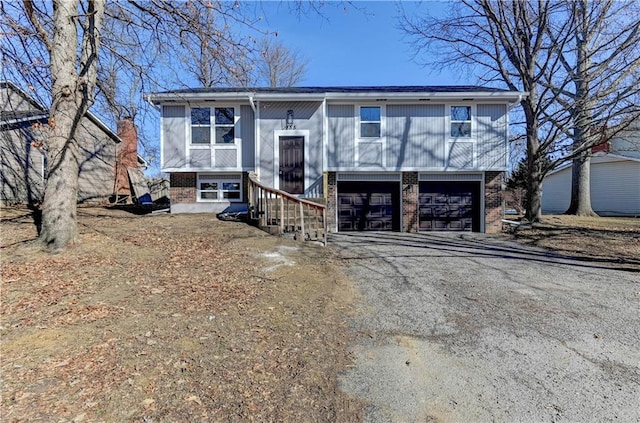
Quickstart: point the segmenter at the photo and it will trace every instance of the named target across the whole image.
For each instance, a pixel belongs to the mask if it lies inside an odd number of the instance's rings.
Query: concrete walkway
[[[365,422],[483,422],[498,421],[521,422],[623,422],[640,421],[640,273],[606,267],[601,263],[572,260],[499,238],[476,234],[443,234],[360,233],[332,235],[329,245],[338,251],[362,296],[352,323],[355,336],[352,346],[355,364],[340,380],[341,389],[369,403]]]

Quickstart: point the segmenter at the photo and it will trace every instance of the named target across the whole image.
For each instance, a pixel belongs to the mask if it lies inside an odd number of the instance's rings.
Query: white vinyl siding
[[[168,106],[166,105],[162,107],[162,132],[161,165],[163,169],[168,168],[178,168],[186,166],[186,157],[185,136],[187,131],[186,126],[187,121],[185,115],[185,111],[186,107],[182,105],[174,105]]]
[[[640,216],[640,161],[626,160],[609,156],[596,156],[592,158],[590,182],[591,204],[594,211],[600,215],[623,216]],[[565,212],[569,206],[571,193],[571,165],[548,176],[544,179],[543,187],[542,208],[544,214],[560,214]]]

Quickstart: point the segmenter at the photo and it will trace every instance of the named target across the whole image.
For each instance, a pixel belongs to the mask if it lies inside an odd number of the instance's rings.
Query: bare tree
[[[635,1],[601,0],[579,0],[565,3],[566,13],[573,19],[572,37],[561,40],[551,31],[550,36],[563,71],[549,74],[543,83],[557,94],[556,99],[560,107],[548,116],[567,136],[571,141],[572,154],[566,156],[573,156],[571,202],[567,213],[586,216],[595,214],[591,206],[590,191],[590,148],[599,143],[607,141],[629,126],[640,114],[640,21],[636,18],[640,12],[640,6]]]
[[[272,38],[264,37],[260,43],[253,73],[253,78],[256,82],[255,85],[259,85],[273,87],[290,87],[295,86],[303,81],[306,74],[307,59],[303,58],[299,51],[288,48],[281,42]]]
[[[551,24],[551,17],[559,7],[548,2],[494,2],[486,0],[465,0],[452,4],[449,14],[445,19],[430,17],[414,17],[404,14],[401,20],[401,28],[409,36],[416,51],[416,60],[422,52],[435,53],[437,65],[456,68],[475,67],[481,69],[481,82],[505,85],[510,89],[529,93],[520,101],[525,128],[528,187],[526,201],[526,217],[532,221],[539,221],[541,213],[542,180],[549,169],[546,159],[549,151],[555,144],[560,134],[550,123],[544,112],[551,102],[552,91],[540,84],[546,74],[557,66],[548,52],[550,44],[546,28]],[[569,23],[556,29],[567,31]]]
[[[140,87],[157,88],[162,79],[154,65],[158,57],[172,57],[173,49],[181,40],[199,31],[198,22],[194,17],[204,15],[194,13],[183,4],[168,0],[130,1],[126,3],[114,2],[107,6],[104,0],[56,0],[51,3],[23,0],[18,3],[4,1],[0,3],[1,21],[4,37],[2,45],[3,73],[19,81],[36,93],[47,93],[40,98],[50,105],[49,134],[45,147],[48,152],[48,175],[42,208],[42,222],[40,239],[49,250],[58,251],[73,243],[78,237],[76,208],[78,184],[78,145],[75,138],[79,122],[96,100],[96,94],[101,94],[100,100],[117,115],[136,111],[123,106],[121,85],[126,84],[119,78],[124,74],[138,73]],[[221,1],[193,0],[199,11],[210,11],[236,24],[251,26],[252,21],[245,17],[235,4]],[[225,31],[208,34],[210,38],[233,44],[233,39]],[[98,79],[99,70],[103,79]]]
[[[259,32],[256,26],[258,20],[248,16],[240,9],[241,5],[228,2],[217,2],[204,6],[198,2],[187,2],[176,20],[176,25],[181,26],[185,23],[190,27],[190,31],[181,31],[174,41],[176,50],[181,58],[180,66],[168,66],[180,72],[185,71],[193,77],[201,87],[208,87],[229,85],[240,79],[248,73],[247,68],[251,62],[248,58],[256,48],[253,35],[241,34],[236,28],[240,22],[243,27],[250,27],[254,32]],[[177,78],[177,84],[186,85],[183,78]]]
[[[48,176],[42,208],[42,222],[40,239],[51,250],[60,250],[76,240],[78,234],[76,222],[76,208],[78,185],[78,147],[75,137],[80,121],[94,101],[94,90],[97,74],[98,53],[100,48],[100,30],[105,9],[105,0],[91,0],[81,4],[78,0],[61,0],[53,4],[52,20],[46,19],[52,15],[45,9],[48,5],[25,0],[23,4],[28,20],[49,53],[52,97],[49,116],[49,134],[47,142]]]
[[[438,64],[450,67],[463,67],[480,69],[482,82],[506,85],[509,89],[527,91],[528,95],[521,103],[526,136],[528,177],[526,209],[526,217],[532,221],[539,221],[541,213],[541,183],[547,172],[560,163],[578,157],[588,158],[590,147],[605,140],[602,133],[598,136],[594,128],[614,127],[606,131],[606,137],[611,137],[627,122],[632,110],[629,101],[635,94],[627,88],[631,73],[620,59],[630,54],[639,45],[625,42],[637,36],[637,20],[622,19],[629,25],[605,27],[614,15],[621,19],[621,14],[604,14],[600,23],[596,17],[589,14],[591,21],[584,21],[579,5],[573,2],[540,0],[535,2],[520,0],[507,1],[464,0],[453,4],[449,15],[443,19],[402,17],[401,27],[413,42],[417,57],[426,50],[438,52]],[[606,52],[616,52],[605,64],[599,62]],[[596,122],[585,114],[588,109],[592,116],[601,116]],[[596,46],[585,52],[584,43]],[[626,65],[638,66],[634,57]],[[581,70],[580,66],[588,69],[591,79]],[[573,92],[568,88],[571,83],[578,84]],[[592,28],[588,38],[584,31],[587,27]],[[601,88],[604,95],[595,95]],[[597,40],[602,40],[602,44],[593,44]],[[618,119],[625,114],[628,119]],[[587,60],[595,60],[591,66]]]

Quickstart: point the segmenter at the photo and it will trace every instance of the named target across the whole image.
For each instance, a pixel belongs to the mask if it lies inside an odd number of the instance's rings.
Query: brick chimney
[[[116,147],[116,186],[115,193],[118,195],[132,195],[129,178],[127,171],[128,168],[135,168],[138,166],[137,157],[137,146],[138,142],[137,135],[137,129],[130,117],[125,117],[124,119],[117,122],[117,134],[122,141]]]
[[[610,149],[610,142],[606,141],[605,134],[607,126],[599,128],[594,128],[590,131],[592,135],[593,134],[600,134],[600,139],[597,144],[592,147],[591,151],[592,153],[599,152],[609,153]]]

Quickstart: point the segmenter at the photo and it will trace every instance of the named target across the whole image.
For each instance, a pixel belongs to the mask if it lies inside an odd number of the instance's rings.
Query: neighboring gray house
[[[45,143],[49,112],[30,96],[11,82],[0,81],[0,102],[2,106],[0,113],[0,173],[2,186],[0,200],[4,203],[22,203],[35,204],[42,201],[46,176],[46,158]],[[126,168],[118,169],[118,165],[132,162],[134,166],[145,166],[146,162],[137,155],[137,134],[123,143],[123,139],[111,130],[89,111],[81,122],[77,137],[80,149],[79,166],[79,183],[78,202],[107,202],[117,194],[126,195],[131,193]],[[123,155],[132,150],[132,159],[123,159]],[[133,126],[130,121],[123,121],[121,127]],[[135,134],[135,129],[125,132]]]
[[[172,212],[219,212],[230,206],[247,204],[247,174],[254,171],[264,184],[307,198],[319,199],[327,204],[329,228],[335,231],[367,230],[421,231],[436,230],[499,231],[501,226],[503,176],[507,169],[508,113],[511,105],[518,102],[525,93],[473,86],[414,86],[384,87],[239,88],[190,89],[150,94],[148,99],[161,107],[161,170],[170,174]]]
[[[594,211],[601,216],[640,216],[640,119],[636,119],[630,127],[605,144],[596,148],[591,159],[590,178],[590,184],[591,204]],[[551,172],[544,178],[543,185],[542,210],[544,214],[562,214],[567,210],[570,203],[571,192],[572,164],[569,162]]]

